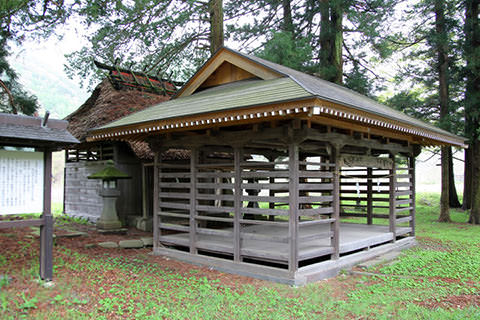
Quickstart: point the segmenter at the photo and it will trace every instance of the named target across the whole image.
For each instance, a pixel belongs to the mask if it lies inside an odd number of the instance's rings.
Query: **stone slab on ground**
[[[118,243],[109,241],[110,242],[104,242],[98,243],[98,246],[105,248],[117,248],[119,247]]]
[[[144,246],[144,245],[143,241],[139,239],[134,239],[136,240],[123,240],[119,242],[119,246],[122,248],[143,248]]]
[[[143,237],[139,239],[143,242],[144,246],[153,246],[153,237]]]
[[[382,263],[391,262],[391,261],[396,259],[401,253],[401,251],[394,251],[378,256],[373,259],[364,262],[358,265],[357,266],[357,267],[365,269],[367,269],[374,266]]]
[[[97,229],[98,232],[102,234],[125,234],[129,231],[128,230],[127,228],[121,228],[117,229],[106,230],[102,229]]]
[[[68,238],[84,236],[88,236],[88,233],[84,232],[77,231],[73,231],[66,234],[57,235],[58,238]]]

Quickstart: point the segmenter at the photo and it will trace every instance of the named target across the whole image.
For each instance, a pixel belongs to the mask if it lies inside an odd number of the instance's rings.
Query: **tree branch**
[[[9,97],[9,100],[13,113],[16,114],[18,113],[17,109],[15,108],[13,95],[12,94],[11,92],[2,80],[0,80],[0,86],[3,87],[4,90]]]

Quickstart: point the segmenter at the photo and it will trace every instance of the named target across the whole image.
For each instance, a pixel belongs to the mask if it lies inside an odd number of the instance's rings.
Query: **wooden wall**
[[[99,180],[86,179],[88,176],[102,169],[105,165],[106,161],[81,161],[77,162],[67,162],[65,169],[65,177],[64,212],[70,215],[82,217],[90,220],[95,221],[99,218],[103,207],[103,199],[97,194],[102,184]],[[117,199],[117,210],[120,220],[125,224],[129,215],[142,216],[142,196],[141,163],[139,159],[135,157],[125,144],[119,144],[114,146],[114,160],[117,168],[131,176],[133,178],[119,181],[118,186],[122,196]]]

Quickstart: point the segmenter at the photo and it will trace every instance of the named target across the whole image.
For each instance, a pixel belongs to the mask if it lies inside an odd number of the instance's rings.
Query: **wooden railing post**
[[[373,170],[371,167],[367,167],[367,223],[368,225],[372,225],[373,221],[373,203],[372,199],[373,187],[373,180],[372,182],[373,176]]]
[[[52,164],[52,153],[50,149],[46,149],[44,152],[44,185],[43,208],[43,212],[42,217],[43,223],[40,229],[40,277],[44,280],[51,280],[53,276],[53,218],[51,212],[51,186]]]
[[[197,238],[196,229],[196,206],[197,184],[197,172],[198,154],[198,150],[195,146],[191,149],[190,166],[190,203],[189,226],[189,238],[190,246],[189,244],[191,254],[196,254],[197,252],[196,244]]]
[[[330,162],[334,164],[333,171],[333,189],[332,194],[333,198],[332,203],[333,210],[332,217],[334,220],[331,225],[332,236],[331,241],[331,245],[333,248],[333,252],[331,256],[332,259],[339,259],[340,253],[340,171],[339,156],[341,147],[337,145],[332,145],[331,157]]]
[[[290,142],[288,147],[289,149],[289,254],[288,269],[291,274],[294,274],[298,268],[298,252],[299,248],[298,239],[298,221],[299,199],[299,144],[296,142]]]
[[[397,183],[396,170],[397,172],[396,165],[396,157],[394,153],[390,154],[390,158],[392,161],[392,166],[390,170],[389,181],[389,230],[393,235],[392,243],[396,241],[396,200],[397,196],[396,195]]]
[[[415,236],[415,226],[416,204],[416,197],[415,193],[416,191],[415,187],[416,181],[415,172],[415,156],[411,155],[410,154],[409,161],[409,165],[410,169],[409,172],[411,176],[410,181],[410,189],[411,193],[410,197],[411,201],[410,207],[411,206],[410,214],[411,218],[410,223],[411,232],[411,236]]]
[[[240,221],[242,213],[242,190],[241,163],[243,155],[243,149],[238,146],[234,146],[234,210],[234,240],[234,261],[237,262],[241,261],[241,230]]]
[[[160,152],[156,151],[154,155],[153,178],[153,237],[153,247],[154,253],[159,247],[159,238],[161,235],[160,227],[159,200],[159,196],[160,188],[159,190],[160,176],[159,172],[160,160]]]

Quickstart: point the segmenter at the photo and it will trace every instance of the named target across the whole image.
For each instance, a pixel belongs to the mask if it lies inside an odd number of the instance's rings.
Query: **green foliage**
[[[38,298],[34,297],[32,298],[28,298],[23,291],[21,294],[22,302],[19,306],[20,309],[25,309],[23,310],[30,309],[36,309],[37,307]]]
[[[28,38],[47,37],[53,33],[58,25],[64,23],[71,13],[71,10],[74,3],[67,4],[63,1],[49,1],[47,0],[39,1],[9,0],[0,2],[0,28],[3,32],[3,36],[16,42],[21,42]]]
[[[285,32],[285,27],[291,23],[287,19],[292,16],[292,26],[287,31],[292,33],[292,42],[308,40],[311,49],[311,61],[302,60],[307,56],[301,55],[296,69],[307,71],[314,73],[325,79],[333,80],[344,77],[344,82],[347,87],[372,96],[374,90],[382,79],[374,72],[372,67],[378,61],[391,55],[393,51],[391,44],[391,32],[389,25],[394,18],[393,13],[398,0],[382,0],[366,1],[346,0],[324,1],[286,1],[265,0],[261,1],[234,1],[225,3],[225,11],[228,36],[239,42],[243,48],[251,48],[259,42],[263,42],[262,46],[272,46],[270,41],[264,41],[265,36],[273,32]],[[282,57],[275,57],[281,53],[274,52],[264,57],[273,58],[275,62],[290,60]],[[275,39],[274,44],[280,43],[285,46],[289,38]],[[246,19],[233,19],[229,20],[228,17],[241,15]],[[268,53],[271,48],[265,48]],[[309,68],[305,69],[305,62]]]
[[[19,81],[19,77],[7,61],[10,51],[7,41],[12,41],[19,44],[28,38],[33,38],[48,37],[54,32],[57,25],[65,22],[70,13],[70,5],[67,6],[63,1],[35,1],[9,0],[0,2],[0,94],[0,112],[6,112],[15,113],[20,112],[28,115],[32,115],[38,107],[37,98],[26,91]]]
[[[276,32],[271,37],[256,54],[259,57],[291,68],[296,70],[305,71],[311,70],[312,48],[309,43],[309,38],[295,38],[291,32]]]
[[[463,40],[461,36],[462,18],[461,6],[458,0],[441,1],[444,10],[445,22],[445,31],[438,30],[435,21],[435,0],[422,0],[411,4],[404,10],[402,21],[411,27],[395,35],[391,40],[396,50],[401,51],[402,55],[401,62],[402,68],[395,78],[395,82],[402,90],[398,91],[386,104],[395,105],[408,114],[422,118],[454,133],[463,132],[463,95],[465,88],[462,67],[462,44]],[[445,57],[447,61],[446,78],[449,96],[448,107],[446,115],[440,119],[439,70],[439,47],[446,49]],[[404,90],[406,83],[409,88]]]
[[[361,70],[359,64],[355,62],[351,71],[345,79],[344,85],[348,88],[353,90],[359,93],[364,95],[373,97],[374,87],[373,80],[366,75],[365,70]]]
[[[130,2],[120,1],[101,2],[95,1],[86,1],[76,11],[84,25],[95,30],[88,36],[89,44],[77,51],[67,56],[68,62],[65,70],[70,77],[78,77],[83,81],[94,76],[101,77],[100,73],[93,64],[93,59],[137,70],[142,70],[150,74],[158,74],[165,78],[171,77],[186,80],[191,76],[196,68],[204,62],[209,53],[209,39],[208,6],[206,2],[196,1],[135,0]]]
[[[19,82],[17,73],[12,68],[7,60],[9,54],[8,52],[9,48],[7,45],[7,40],[3,32],[0,32],[0,82],[1,80],[0,87],[0,112],[15,113],[20,112],[24,114],[31,115],[35,112],[38,107],[37,98],[25,91]]]
[[[423,90],[417,89],[413,89],[411,90],[404,90],[397,93],[393,96],[387,99],[384,103],[390,106],[418,119],[422,119],[426,121],[431,121],[435,119],[438,119],[439,115],[437,104],[437,99],[431,96],[427,97],[423,97]]]

